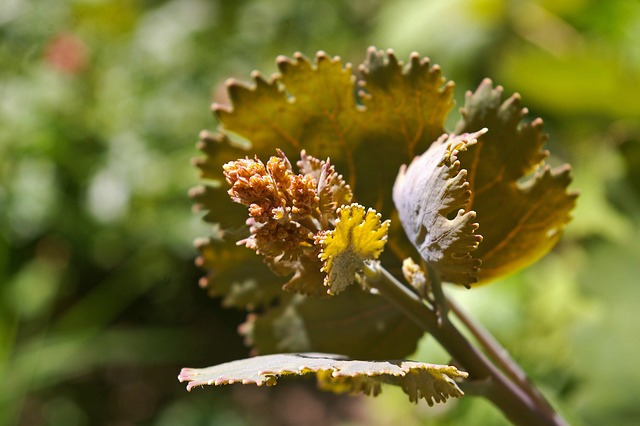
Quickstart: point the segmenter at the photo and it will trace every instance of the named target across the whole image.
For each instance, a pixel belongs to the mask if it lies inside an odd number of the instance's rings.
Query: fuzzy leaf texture
[[[381,384],[390,384],[400,386],[413,403],[423,398],[431,406],[435,403],[444,402],[451,397],[462,397],[463,393],[455,381],[468,377],[466,373],[460,371],[452,366],[428,364],[403,360],[397,361],[367,361],[351,360],[337,355],[318,353],[301,353],[297,354],[285,354],[269,355],[234,361],[203,369],[183,368],[178,378],[182,382],[188,382],[186,389],[190,390],[197,386],[213,385],[217,386],[236,383],[275,386],[279,377],[316,374],[319,386],[323,389],[341,393],[362,393],[375,396],[381,393]]]
[[[379,214],[372,209],[365,211],[364,207],[357,204],[352,204],[337,209],[338,217],[335,224],[335,229],[324,233],[318,238],[318,242],[321,246],[322,250],[319,256],[324,263],[322,271],[327,273],[324,283],[329,289],[329,294],[336,294],[342,291],[353,282],[360,271],[365,261],[377,259],[382,251],[387,239],[387,234],[390,223],[389,221],[381,222]]]
[[[416,157],[408,167],[402,167],[393,189],[393,197],[401,221],[406,233],[425,261],[446,281],[467,285],[476,282],[480,261],[472,257],[471,253],[477,248],[483,237],[475,234],[478,225],[475,212],[468,210],[471,193],[466,177],[468,172],[461,168],[457,155],[475,144],[484,131],[472,134],[454,135],[444,135],[434,143],[424,154]]]

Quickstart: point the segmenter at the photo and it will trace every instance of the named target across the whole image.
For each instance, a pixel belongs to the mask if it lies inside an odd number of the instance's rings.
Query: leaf
[[[322,248],[319,258],[324,262],[322,271],[327,273],[324,283],[329,289],[329,294],[337,294],[347,288],[355,279],[357,273],[361,271],[365,260],[372,260],[377,259],[383,250],[386,242],[390,221],[380,222],[380,215],[374,209],[368,209],[365,213],[365,208],[358,204],[352,204],[338,209],[338,218],[335,224],[335,229],[325,232],[317,241]]]
[[[381,393],[381,384],[392,384],[401,387],[413,403],[424,398],[431,407],[436,402],[444,402],[450,397],[460,397],[464,394],[455,381],[465,378],[469,375],[452,366],[428,364],[403,360],[391,361],[367,361],[351,360],[338,355],[319,353],[294,353],[262,356],[234,361],[203,369],[183,368],[178,378],[182,382],[188,381],[187,390],[206,385],[224,385],[236,383],[274,386],[281,376],[296,376],[315,373],[321,388],[340,393],[362,393],[375,396]]]
[[[456,133],[462,133],[487,127],[489,131],[478,138],[477,143],[458,155],[461,167],[470,170],[467,178],[472,195],[465,209],[476,211],[483,239],[474,255],[482,261],[479,280],[486,281],[508,273],[533,263],[550,250],[558,241],[575,205],[577,194],[566,190],[571,180],[569,166],[565,165],[552,169],[543,163],[548,153],[541,149],[547,138],[542,129],[542,120],[537,119],[529,123],[520,123],[527,110],[520,106],[520,97],[516,93],[503,102],[503,89],[499,86],[494,89],[490,80],[485,79],[474,93],[467,93],[461,119],[457,124]]]
[[[304,149],[318,158],[331,158],[331,170],[326,170],[325,186],[334,190],[319,194],[321,206],[350,204],[352,190],[361,204],[374,207],[386,217],[392,217],[391,188],[400,165],[409,162],[415,152],[421,152],[443,132],[445,116],[452,106],[453,84],[443,78],[440,69],[413,53],[407,65],[402,64],[391,51],[383,52],[370,48],[367,59],[354,74],[352,66],[319,51],[313,62],[298,53],[292,58],[278,57],[277,62],[280,73],[268,80],[255,72],[251,86],[232,80],[226,82],[232,106],[213,105],[213,109],[221,123],[216,133],[202,131],[198,147],[206,156],[193,161],[200,170],[203,186],[193,192],[196,208],[205,211],[205,221],[219,225],[222,242],[211,238],[198,245],[201,255],[197,262],[210,272],[201,282],[211,293],[225,297],[225,303],[237,306],[244,301],[251,309],[270,302],[275,287],[274,279],[251,249],[242,254],[235,251],[235,242],[248,236],[244,215],[236,215],[238,206],[224,200],[222,165],[247,155],[265,158],[279,148],[288,153],[299,152]],[[395,356],[402,357],[411,351],[422,334],[417,328],[404,321],[386,302],[371,296],[366,309],[394,313],[376,321],[381,330],[392,334],[399,323],[409,332],[393,336],[396,340],[410,339],[395,346],[408,351]],[[359,338],[368,334],[369,323],[355,322],[344,332],[350,335],[345,339],[354,343],[353,354],[362,354],[364,349],[378,343]],[[287,289],[309,292],[310,284],[322,277],[319,271],[299,271],[284,285]],[[342,305],[326,312],[324,318],[342,317],[341,310],[353,307]],[[233,262],[219,261],[215,256],[227,249],[233,251]],[[246,265],[248,272],[241,272],[243,277],[252,274],[255,281],[237,280],[233,275]],[[347,191],[335,170],[344,172],[352,189]],[[390,256],[386,267],[400,266],[401,260]],[[290,298],[284,297],[279,308],[286,311]],[[235,285],[236,281],[252,283],[249,287]],[[376,339],[385,339],[380,334],[374,334]],[[394,244],[399,248],[409,243]],[[404,239],[400,233],[396,238]]]
[[[415,152],[421,152],[442,133],[446,114],[452,107],[453,83],[446,83],[439,68],[416,54],[411,55],[409,64],[405,66],[397,60],[392,51],[380,52],[370,48],[366,62],[359,67],[361,79],[357,80],[350,64],[345,64],[337,57],[331,58],[323,52],[318,52],[314,64],[299,53],[292,59],[280,57],[276,61],[281,72],[268,81],[258,73],[253,73],[253,86],[230,80],[227,85],[232,107],[214,104],[213,108],[221,123],[218,136],[204,131],[199,146],[208,157],[195,161],[205,177],[221,176],[216,170],[221,164],[243,156],[232,143],[237,134],[250,143],[251,154],[262,158],[271,154],[276,147],[288,153],[299,152],[303,149],[319,158],[330,157],[334,166],[346,174],[350,183],[364,189],[357,195],[361,205],[373,206],[385,216],[389,216],[393,208],[390,195],[393,181],[401,164],[409,162]]]
[[[401,358],[415,351],[418,339],[423,335],[423,331],[394,307],[385,302],[381,297],[363,291],[356,286],[350,286],[338,296],[323,298],[288,295],[283,296],[280,304],[259,315],[250,315],[246,323],[240,329],[248,344],[254,348],[255,353],[262,355],[283,352],[306,352],[311,351],[338,352],[354,358],[367,359],[390,359]]]
[[[260,257],[243,247],[235,246],[226,247],[218,241],[211,239],[199,239],[195,243],[201,254],[196,261],[197,265],[208,269],[208,275],[200,279],[200,285],[208,290],[210,296],[223,296],[223,306],[241,308],[251,310],[269,303],[282,293],[282,285],[281,278],[273,274],[262,261]],[[217,283],[211,286],[210,283]]]
[[[468,172],[461,168],[457,155],[476,143],[476,138],[485,132],[481,131],[473,134],[453,135],[444,135],[439,139],[423,154],[415,158],[409,166],[401,168],[393,189],[393,197],[402,224],[408,237],[416,247],[425,261],[440,274],[442,280],[469,286],[476,281],[480,262],[471,255],[482,240],[482,236],[474,234],[479,225],[475,221],[476,213],[465,209],[472,195],[466,177]]]

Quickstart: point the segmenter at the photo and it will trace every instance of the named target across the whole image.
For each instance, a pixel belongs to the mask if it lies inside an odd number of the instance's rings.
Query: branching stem
[[[469,374],[469,380],[486,382],[486,392],[484,396],[503,412],[506,417],[516,425],[531,426],[565,426],[566,422],[555,412],[538,392],[525,391],[518,383],[511,380],[491,362],[489,358],[469,341],[448,319],[439,321],[437,313],[425,304],[423,300],[377,263],[365,264],[364,274],[369,284],[383,297],[400,310],[425,331],[432,335]]]
[[[505,373],[524,391],[533,399],[541,401],[545,405],[541,408],[545,408],[549,415],[555,414],[553,408],[540,393],[538,389],[534,386],[520,366],[513,360],[507,350],[503,347],[500,344],[490,332],[466,313],[453,299],[448,298],[447,303],[451,311],[464,325],[472,334],[488,355],[497,365]]]

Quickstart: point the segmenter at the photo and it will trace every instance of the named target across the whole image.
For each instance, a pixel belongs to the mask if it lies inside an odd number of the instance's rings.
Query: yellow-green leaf
[[[221,122],[218,136],[203,131],[200,146],[207,157],[196,162],[206,178],[216,175],[215,169],[224,163],[244,156],[237,154],[238,144],[229,148],[237,134],[248,141],[252,156],[265,157],[278,148],[289,153],[304,150],[319,158],[330,157],[334,166],[346,174],[348,182],[364,189],[357,195],[361,204],[374,207],[386,215],[392,210],[390,191],[399,166],[410,161],[415,152],[421,152],[442,133],[446,115],[452,106],[453,84],[445,81],[438,66],[432,66],[427,59],[413,53],[407,66],[398,61],[392,51],[382,52],[371,47],[366,61],[359,67],[359,80],[349,64],[345,64],[337,57],[332,58],[320,51],[313,62],[298,53],[291,59],[281,56],[276,60],[281,73],[268,80],[256,72],[250,85],[233,80],[228,81],[228,89],[231,105],[214,105],[213,109]]]
[[[431,406],[435,402],[444,402],[451,397],[460,397],[464,395],[455,380],[465,379],[469,375],[452,366],[422,363],[404,360],[382,361],[369,361],[351,360],[339,355],[319,353],[292,353],[262,356],[234,361],[203,369],[183,368],[178,378],[182,382],[188,382],[187,387],[189,391],[195,387],[209,385],[217,386],[237,383],[273,386],[277,384],[278,379],[283,376],[297,376],[309,374],[316,374],[320,388],[340,393],[362,393],[375,396],[381,393],[381,384],[390,384],[400,386],[413,403],[423,398]]]

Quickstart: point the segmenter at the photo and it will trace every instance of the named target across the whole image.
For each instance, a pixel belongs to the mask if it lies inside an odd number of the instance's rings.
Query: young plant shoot
[[[189,387],[238,383],[274,386],[281,375],[316,374],[321,389],[377,395],[383,383],[402,387],[411,401],[444,402],[449,398],[475,394],[489,399],[516,425],[564,425],[564,421],[492,337],[465,315],[462,322],[477,339],[471,341],[449,317],[464,314],[447,296],[443,284],[472,288],[513,272],[538,260],[557,243],[575,205],[576,194],[567,190],[571,179],[569,166],[548,167],[541,120],[523,121],[527,111],[516,94],[505,98],[502,88],[485,79],[474,92],[467,93],[459,121],[451,133],[444,128],[445,119],[453,106],[453,83],[443,78],[439,67],[413,53],[405,66],[391,51],[383,52],[370,47],[366,61],[356,69],[320,51],[312,62],[300,54],[276,59],[280,72],[268,79],[255,72],[250,86],[230,79],[227,84],[231,106],[212,106],[221,123],[216,133],[203,131],[198,147],[205,155],[196,161],[203,183],[191,193],[205,220],[216,225],[214,234],[195,243],[201,253],[196,262],[208,272],[199,283],[227,306],[246,310],[249,316],[240,329],[256,357],[202,369],[184,368],[179,377]],[[406,360],[425,333],[431,335],[449,352],[456,366],[438,365]]]

